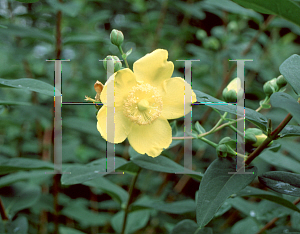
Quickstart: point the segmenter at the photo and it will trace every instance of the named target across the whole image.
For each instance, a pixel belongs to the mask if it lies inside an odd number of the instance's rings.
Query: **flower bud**
[[[224,137],[219,143],[216,149],[217,153],[219,157],[236,156],[236,154],[235,150],[237,142],[229,137]]]
[[[266,95],[267,96],[272,96],[270,95],[278,91],[279,89],[278,84],[277,86],[276,78],[273,78],[273,79],[265,83],[263,87],[264,92]]]
[[[262,130],[255,128],[248,128],[245,133],[245,143],[254,147],[258,147],[267,137],[263,132]],[[271,141],[269,145],[273,144],[272,143]]]
[[[122,32],[118,30],[114,29],[111,32],[110,37],[111,43],[119,47],[120,46],[121,46],[124,40],[124,36]]]
[[[217,153],[219,157],[226,157],[227,155],[227,146],[223,144],[219,145],[218,145],[216,149]]]
[[[104,59],[103,64],[104,67],[107,71],[107,60],[113,60],[114,66],[114,72],[116,72],[122,68],[122,64],[118,57],[116,56],[109,55]]]
[[[241,87],[241,82],[240,78],[236,77],[238,78],[233,79],[227,86],[223,91],[223,97],[226,102],[236,102],[242,98],[243,94],[243,90]]]
[[[284,76],[281,75],[277,77],[276,80],[276,84],[278,85],[279,89],[285,86],[287,83],[286,78],[285,80]]]

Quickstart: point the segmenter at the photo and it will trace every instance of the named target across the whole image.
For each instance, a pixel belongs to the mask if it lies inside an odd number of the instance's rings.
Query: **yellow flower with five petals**
[[[114,143],[122,143],[127,137],[134,150],[141,154],[146,154],[152,157],[159,156],[163,149],[168,148],[172,141],[172,130],[167,119],[174,119],[182,117],[189,112],[191,103],[197,101],[195,93],[191,90],[191,86],[183,79],[179,77],[171,78],[174,68],[173,62],[167,61],[168,56],[168,52],[162,49],[158,49],[144,56],[133,64],[133,72],[127,68],[118,71],[111,76],[106,83],[101,94],[100,98],[103,104],[97,115],[97,128],[103,138],[109,142]],[[107,91],[113,89],[114,91],[114,101],[113,106],[107,102]],[[111,128],[107,123],[107,116],[114,116],[114,128]],[[185,100],[185,91],[189,94],[191,100]],[[114,134],[106,134],[110,129],[114,129]],[[109,109],[109,104],[113,107]]]

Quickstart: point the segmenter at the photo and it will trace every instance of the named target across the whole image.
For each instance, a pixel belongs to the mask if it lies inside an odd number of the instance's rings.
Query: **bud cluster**
[[[287,82],[283,76],[281,75],[276,78],[274,78],[271,80],[265,83],[263,87],[264,92],[268,97],[272,95],[272,94],[281,90],[287,83]]]
[[[114,68],[114,72],[116,72],[122,68],[122,64],[120,60],[117,56],[108,55],[104,60],[103,63],[104,68],[107,70],[107,62],[108,60],[112,60],[113,62]]]
[[[236,156],[236,153],[234,149],[237,147],[237,142],[229,137],[224,137],[219,143],[216,149],[217,153],[219,157],[225,157],[229,156],[234,157]]]

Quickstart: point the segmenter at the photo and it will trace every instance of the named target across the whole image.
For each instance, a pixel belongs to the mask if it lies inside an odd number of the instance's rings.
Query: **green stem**
[[[121,234],[124,234],[125,232],[127,218],[129,211],[129,207],[133,199],[133,196],[132,196],[135,185],[136,182],[139,174],[141,170],[141,169],[140,167],[136,174],[132,180],[129,190],[129,196],[128,201],[125,208],[124,219],[123,223],[122,230]]]
[[[203,137],[200,138],[197,138],[208,144],[215,148],[219,145]]]
[[[238,129],[231,125],[229,125],[230,128],[236,132],[241,136],[244,137],[244,133],[238,130]]]
[[[118,47],[123,59],[124,59],[125,63],[127,68],[129,68],[128,62],[127,61],[126,54],[124,53],[122,48],[121,45]]]

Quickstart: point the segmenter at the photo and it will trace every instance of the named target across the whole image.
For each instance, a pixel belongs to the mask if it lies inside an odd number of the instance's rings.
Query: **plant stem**
[[[287,124],[292,118],[292,115],[289,113],[285,118],[271,134],[265,140],[256,150],[251,153],[245,163],[247,165],[249,165],[263,150],[267,147],[269,143],[277,137],[280,132]]]
[[[137,173],[132,180],[129,190],[129,196],[128,201],[126,205],[124,216],[124,218],[121,234],[124,234],[125,232],[127,218],[129,211],[129,207],[133,199],[133,190],[139,174],[141,170],[141,168],[139,168],[139,171],[138,169]]]
[[[124,59],[125,63],[127,68],[129,68],[129,66],[127,60],[126,55],[123,51],[122,47],[120,46],[118,47],[123,59]]]
[[[3,221],[6,220],[8,220],[8,217],[6,213],[5,208],[2,202],[1,197],[0,198],[0,213]]]

